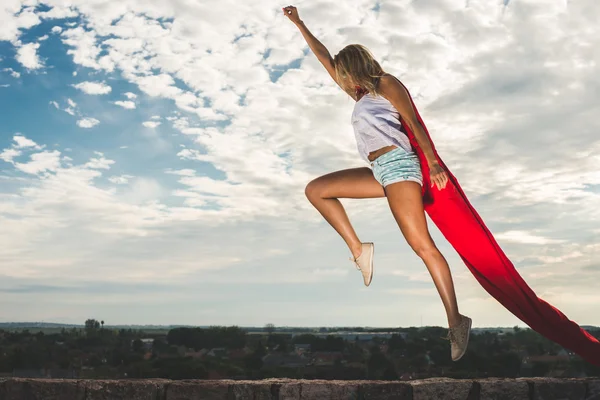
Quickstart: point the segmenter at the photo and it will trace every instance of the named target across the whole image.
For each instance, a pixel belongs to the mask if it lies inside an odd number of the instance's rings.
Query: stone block
[[[581,379],[549,378],[533,378],[528,380],[533,383],[533,400],[585,400],[586,386],[585,381]]]
[[[232,387],[233,400],[275,400],[272,391],[272,384],[266,381],[235,381]]]
[[[80,385],[84,386],[86,395],[84,400],[155,400],[160,395],[164,393],[165,380],[133,380],[129,379],[123,380],[90,380],[88,379],[80,381]]]
[[[230,385],[235,383],[235,381],[227,380],[184,380],[182,381],[171,381],[166,387],[166,393],[165,400],[229,400],[232,398],[229,395],[230,389]]]
[[[359,398],[366,400],[412,400],[412,387],[409,383],[393,381],[370,381],[372,382],[361,383],[359,389]]]
[[[301,383],[298,381],[290,381],[288,382],[281,383],[281,386],[279,386],[279,400],[300,400],[301,388]]]
[[[468,380],[461,380],[446,378],[431,378],[420,380],[410,381],[410,385],[412,386],[413,395],[412,400],[419,400],[442,399],[447,400],[466,400],[474,385],[472,381]]]
[[[592,378],[593,379],[587,379],[586,382],[587,387],[586,396],[586,400],[600,400],[600,379],[596,379]]]
[[[78,380],[56,379],[39,379],[17,378],[12,378],[4,380],[0,386],[0,400],[84,400],[85,388],[80,384]]]
[[[292,383],[284,384],[280,389],[279,394],[280,400],[284,399],[317,400],[354,400],[358,399],[358,383],[354,381],[340,381],[318,380],[298,380],[299,388],[294,387]],[[298,398],[293,396],[299,395]]]
[[[529,384],[524,380],[489,378],[490,379],[478,380],[475,381],[480,388],[479,393],[479,399],[492,400],[529,400]]]

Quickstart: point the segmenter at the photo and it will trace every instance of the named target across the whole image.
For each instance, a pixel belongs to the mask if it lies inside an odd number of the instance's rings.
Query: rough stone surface
[[[233,399],[238,400],[250,399],[255,400],[272,400],[274,396],[272,393],[273,383],[262,381],[252,382],[254,381],[237,381],[232,387]]]
[[[85,388],[85,400],[119,400],[142,399],[153,399],[162,398],[158,396],[163,393],[165,381],[157,380],[125,380],[121,381],[115,380],[82,380],[78,383]]]
[[[500,379],[495,378],[485,379],[463,380],[444,378],[435,378],[411,381],[336,381],[314,380],[272,379],[256,381],[224,380],[189,380],[175,381],[160,379],[134,380],[89,380],[0,378],[0,400],[430,400],[559,400],[600,400],[600,378],[570,379],[538,378]]]
[[[65,399],[81,400],[85,400],[85,389],[83,385],[80,385],[78,381],[74,380],[33,379],[23,379],[16,378],[3,381],[0,387],[0,400],[67,400]]]
[[[187,380],[183,381],[172,381],[165,386],[166,395],[165,400],[230,400],[229,391],[230,383],[234,383],[228,380],[218,381],[212,380],[208,381],[194,380]],[[137,399],[130,399],[133,400],[146,400],[144,397]],[[148,398],[148,400],[156,400]]]
[[[289,381],[291,382],[282,383],[279,389],[279,400],[300,400],[301,392],[301,385],[299,381]]]
[[[533,384],[533,400],[585,400],[586,396],[586,384],[584,381],[577,379],[562,379],[540,378],[530,380]]]
[[[503,400],[525,400],[530,399],[529,388],[528,382],[523,380],[491,378],[490,379],[480,380],[476,380],[476,381],[480,387],[479,397],[473,397],[476,399]]]
[[[454,400],[463,400],[468,399],[474,385],[473,381],[469,380],[461,380],[445,378],[432,378],[428,379],[411,381],[413,392],[412,399],[415,400],[441,399]]]
[[[338,381],[316,380],[302,380],[301,385],[300,400],[311,399],[345,400],[354,400],[358,398],[358,383],[351,381]]]
[[[360,399],[371,400],[371,399],[392,400],[412,400],[412,386],[406,382],[384,381],[375,381],[362,383],[361,382],[359,391],[361,396]]]
[[[586,400],[600,400],[600,379],[596,379],[598,380],[589,381],[587,387]]]

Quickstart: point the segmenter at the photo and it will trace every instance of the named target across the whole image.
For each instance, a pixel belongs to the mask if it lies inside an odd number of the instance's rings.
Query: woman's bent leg
[[[342,170],[327,174],[313,180],[306,186],[305,193],[308,199],[327,221],[341,236],[348,246],[354,257],[358,257],[362,249],[361,242],[358,238],[339,199],[340,198],[377,198],[384,197],[385,193],[382,186],[374,177],[371,168],[364,167]]]

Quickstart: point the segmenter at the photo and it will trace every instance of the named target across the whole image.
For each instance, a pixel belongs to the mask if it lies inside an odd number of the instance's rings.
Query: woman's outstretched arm
[[[341,87],[337,81],[336,77],[335,68],[333,64],[333,59],[327,49],[309,30],[304,23],[299,17],[297,8],[292,6],[283,8],[285,15],[297,26],[310,48],[317,58],[324,66],[334,81]]]

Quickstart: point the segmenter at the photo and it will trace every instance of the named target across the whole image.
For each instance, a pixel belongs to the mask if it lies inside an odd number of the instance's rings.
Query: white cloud
[[[88,94],[93,95],[101,95],[110,93],[112,89],[111,87],[103,82],[95,82],[85,81],[87,82],[82,82],[72,86]]]
[[[0,25],[0,41],[7,41],[16,42],[21,33],[20,29],[28,29],[42,22],[35,12],[35,8],[30,6],[21,8],[21,1],[7,1],[3,1],[2,6],[0,9],[0,21],[3,21]]]
[[[24,136],[18,134],[12,137],[15,143],[9,148],[4,149],[0,154],[0,159],[6,162],[14,164],[14,159],[22,154],[22,149],[30,150],[32,149],[37,150],[41,150],[43,146],[40,146],[32,140]]]
[[[170,305],[159,304],[144,318],[182,323],[190,312],[180,305],[199,301],[198,295],[226,293],[238,314],[214,313],[211,322],[264,323],[255,308],[265,306],[280,323],[315,325],[332,322],[318,313],[323,304],[332,304],[336,324],[356,323],[380,326],[398,318],[398,306],[411,302],[401,313],[403,323],[444,323],[438,298],[427,298],[419,285],[432,281],[409,249],[388,241],[399,233],[384,199],[343,201],[361,237],[381,243],[377,267],[383,291],[363,293],[359,274],[356,293],[342,305],[335,296],[347,289],[344,274],[346,248],[307,201],[302,190],[308,181],[327,172],[366,165],[358,158],[349,118],[354,103],[342,93],[306,46],[297,29],[268,2],[252,0],[232,9],[229,3],[216,3],[206,10],[183,2],[117,2],[98,5],[83,0],[55,1],[52,15],[66,14],[70,8],[82,14],[61,36],[78,70],[92,70],[92,80],[124,78],[113,87],[134,87],[159,101],[151,113],[164,113],[179,133],[165,148],[181,158],[159,179],[141,177],[117,188],[101,176],[119,177],[131,172],[127,163],[116,173],[104,156],[94,156],[95,161],[40,172],[0,203],[0,209],[28,218],[0,221],[0,267],[14,279],[100,280],[175,283],[178,289],[167,291],[182,296],[190,282],[202,282],[185,301],[169,297]],[[377,13],[367,4],[323,2],[322,7],[304,9],[303,18],[335,54],[348,43],[362,43],[371,49],[386,71],[401,77],[409,88],[443,158],[460,181],[467,195],[511,258],[546,300],[557,300],[569,317],[597,323],[594,286],[599,273],[591,267],[599,250],[585,244],[597,242],[599,168],[595,84],[600,58],[592,45],[597,40],[597,8],[593,2],[513,1],[505,8],[498,2],[431,2],[382,2]],[[433,225],[432,234],[451,263],[463,310],[475,316],[480,325],[513,325],[519,321],[493,302],[473,279]],[[64,298],[40,303],[36,311],[45,318],[62,308],[65,316],[84,315],[87,308],[106,306],[108,301],[134,301],[127,295],[107,298],[87,293],[85,297],[65,293]],[[0,38],[18,39],[20,27],[40,23],[34,8],[11,2],[6,24],[0,25]],[[281,306],[277,290],[280,286],[328,281],[329,291],[315,290],[312,298],[292,297]],[[260,289],[265,303],[241,300],[257,298],[252,283],[274,282],[272,291]],[[152,300],[139,295],[147,305],[113,318],[142,318]],[[6,296],[5,314],[19,309],[24,297]],[[131,141],[128,163],[148,150],[138,141]],[[160,131],[141,130],[143,140],[156,140]],[[13,162],[19,149],[12,147],[0,153]],[[245,283],[234,294],[218,284]],[[110,112],[98,109],[96,117],[109,122]],[[345,26],[336,26],[331,19],[344,15]],[[575,302],[562,293],[576,293],[582,300]],[[169,103],[186,115],[163,109]],[[366,301],[379,312],[366,313]],[[562,275],[564,261],[569,263],[568,276]],[[74,145],[73,160],[82,159]],[[294,61],[300,66],[285,70]]]
[[[54,171],[59,168],[60,164],[60,152],[55,150],[53,151],[44,151],[39,153],[35,153],[30,156],[31,160],[27,163],[15,163],[15,167],[20,170],[29,174],[38,174],[42,172],[49,171]]]
[[[113,103],[124,108],[129,109],[134,109],[136,108],[136,104],[132,101],[116,101]]]
[[[131,92],[126,92],[124,95],[129,99],[133,99],[137,98],[137,95]]]
[[[555,240],[532,234],[532,233],[520,231],[509,231],[505,232],[499,233],[494,236],[499,240],[510,241],[518,243],[537,244],[543,245],[548,244],[562,243],[565,241],[559,240]]]
[[[37,49],[40,47],[40,43],[29,43],[19,47],[17,51],[16,60],[26,68],[32,70],[38,69],[43,67],[43,64],[41,62],[37,53]]]
[[[126,184],[128,183],[130,179],[134,177],[135,176],[129,175],[123,175],[119,176],[112,176],[108,178],[109,181],[113,183],[121,185]]]
[[[195,170],[191,169],[183,169],[179,170],[169,170],[165,171],[166,173],[171,174],[185,176],[194,176],[195,174]]]
[[[85,117],[77,121],[77,125],[82,128],[91,128],[99,124],[101,122],[100,121],[94,118],[89,117]]]
[[[77,115],[77,105],[75,101],[74,101],[70,98],[68,98],[67,101],[68,107],[61,109],[57,101],[50,101],[50,104],[54,106],[56,109],[64,111],[69,114],[73,116]]]
[[[18,148],[26,148],[31,147],[37,149],[41,149],[41,147],[36,143],[32,140],[20,135],[16,135],[12,138],[16,143],[15,147]]]
[[[63,27],[56,25],[58,26],[54,26],[51,30],[51,33],[56,34],[61,33],[63,29],[61,28]]]
[[[45,35],[41,36],[39,39],[38,37],[38,41],[44,41],[48,39],[49,37],[48,35]]]
[[[3,150],[0,154],[0,159],[1,159],[6,162],[13,163],[13,159],[21,155],[23,153],[22,152],[14,148],[8,148]]]
[[[85,165],[86,168],[95,169],[110,169],[110,166],[115,163],[115,162],[116,161],[105,158],[103,153],[97,152],[94,153],[99,157],[93,158],[91,158]]]
[[[73,56],[73,62],[89,68],[101,69],[111,73],[114,69],[114,64],[108,55],[100,57],[101,49],[96,43],[96,34],[94,30],[87,30],[80,26],[75,28],[65,30],[61,35],[63,42],[72,48],[67,51],[68,54]]]
[[[18,78],[22,75],[20,73],[16,71],[11,68],[4,68],[3,71],[8,72],[10,73],[12,77],[17,78]]]
[[[143,125],[144,126],[148,128],[155,128],[160,125],[161,125],[161,122],[153,121],[146,121],[142,123]]]

